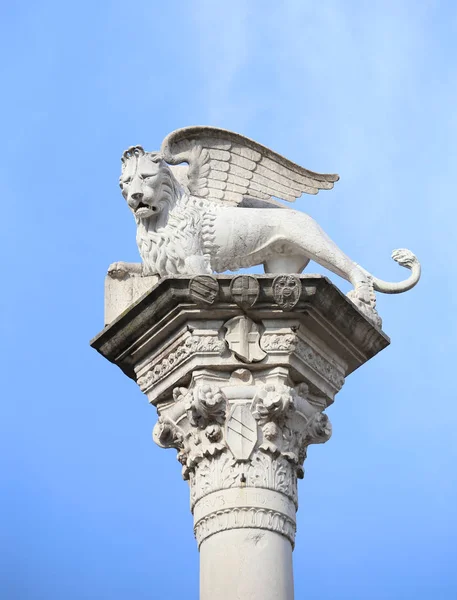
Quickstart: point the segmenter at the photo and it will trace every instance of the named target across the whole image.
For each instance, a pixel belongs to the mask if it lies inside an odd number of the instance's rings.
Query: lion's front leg
[[[108,269],[107,275],[112,278],[121,280],[128,276],[134,276],[138,277],[143,275],[143,263],[129,263],[120,261],[111,264]]]

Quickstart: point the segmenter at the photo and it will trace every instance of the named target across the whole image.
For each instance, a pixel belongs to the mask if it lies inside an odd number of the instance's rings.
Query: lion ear
[[[173,175],[180,185],[184,187],[188,192],[188,174],[189,166],[186,164],[182,164],[180,165],[168,165]]]

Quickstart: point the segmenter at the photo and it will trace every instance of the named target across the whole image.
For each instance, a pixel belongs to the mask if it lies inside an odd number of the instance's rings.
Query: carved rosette
[[[161,447],[177,449],[184,479],[190,483],[191,506],[195,519],[195,532],[199,545],[210,535],[232,528],[253,528],[268,529],[284,535],[293,545],[295,532],[295,511],[298,505],[297,490],[297,478],[303,477],[303,464],[309,444],[325,442],[331,436],[331,427],[327,417],[322,412],[326,402],[310,394],[307,384],[292,386],[285,368],[275,368],[252,374],[248,369],[237,370],[230,375],[223,372],[196,371],[188,388],[178,387],[173,390],[173,401],[168,401],[159,407],[159,419],[154,429],[153,438]],[[256,493],[254,504],[241,500],[229,506],[227,502],[238,489]],[[214,504],[208,504],[208,498],[215,496]]]

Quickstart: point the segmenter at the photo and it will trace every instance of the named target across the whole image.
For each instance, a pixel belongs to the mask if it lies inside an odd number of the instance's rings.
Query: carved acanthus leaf
[[[219,510],[212,513],[206,516],[195,524],[194,528],[194,532],[199,548],[203,541],[210,536],[220,532],[232,529],[248,528],[253,529],[263,529],[274,531],[287,538],[291,543],[293,549],[295,541],[296,526],[294,521],[282,513],[271,509],[252,507],[238,507]]]
[[[229,452],[223,452],[213,458],[205,457],[198,463],[198,467],[190,472],[191,506],[195,505],[200,499],[208,494],[219,490],[237,487],[242,483],[247,487],[255,487],[273,490],[284,494],[297,504],[296,473],[296,466],[292,464],[282,456],[275,457],[263,452],[255,452],[249,461],[245,463],[236,461]]]

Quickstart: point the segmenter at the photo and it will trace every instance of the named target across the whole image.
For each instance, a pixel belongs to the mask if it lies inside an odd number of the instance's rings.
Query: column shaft
[[[292,559],[292,545],[287,538],[278,533],[267,530],[246,528],[223,531],[209,537],[200,545],[200,600],[271,600],[294,600]]]

